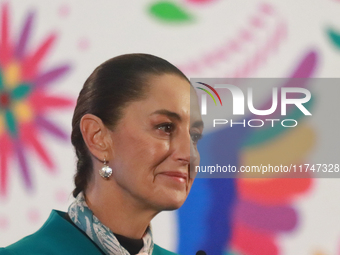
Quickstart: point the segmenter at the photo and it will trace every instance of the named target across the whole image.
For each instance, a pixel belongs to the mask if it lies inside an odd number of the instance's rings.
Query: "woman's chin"
[[[175,210],[181,207],[184,203],[187,197],[187,193],[185,192],[171,192],[171,194],[165,194],[159,198],[158,205],[159,211],[168,210]]]
[[[162,204],[158,206],[158,210],[159,212],[164,211],[170,211],[179,209],[182,205],[183,205],[184,201],[183,202],[173,203]]]

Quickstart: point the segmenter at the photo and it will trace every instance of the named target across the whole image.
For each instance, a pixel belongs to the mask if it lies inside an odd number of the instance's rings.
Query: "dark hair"
[[[92,114],[100,118],[107,127],[113,129],[122,116],[122,111],[130,102],[139,100],[145,97],[147,92],[147,80],[150,75],[175,74],[189,81],[185,75],[176,67],[167,61],[158,57],[147,54],[127,54],[112,58],[103,63],[95,69],[85,82],[83,87],[79,95],[73,116],[71,140],[75,150],[78,159],[77,166],[77,171],[74,178],[75,184],[75,188],[72,195],[76,197],[81,191],[85,191],[88,183],[91,177],[93,167],[91,157],[83,138],[80,129],[80,122],[82,117],[86,114]]]

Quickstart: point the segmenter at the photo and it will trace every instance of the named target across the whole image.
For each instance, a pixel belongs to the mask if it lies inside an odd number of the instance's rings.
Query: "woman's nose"
[[[191,149],[192,143],[191,139],[190,134],[186,135],[187,134],[184,134],[175,138],[177,139],[174,141],[175,151],[174,155],[175,155],[176,160],[178,160],[186,164],[190,164],[191,158]]]
[[[191,141],[190,148],[190,163],[189,168],[190,174],[190,178],[195,178],[197,174],[196,170],[196,166],[200,165],[199,164],[200,156],[199,158],[199,153],[196,146],[193,142],[194,141],[190,140]]]

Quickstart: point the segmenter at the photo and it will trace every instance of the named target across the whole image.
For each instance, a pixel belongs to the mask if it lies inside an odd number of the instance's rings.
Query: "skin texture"
[[[177,209],[182,205],[187,197],[194,180],[189,171],[199,164],[199,154],[197,150],[197,142],[203,131],[203,125],[199,110],[198,101],[194,90],[186,80],[173,74],[166,74],[150,77],[148,82],[150,86],[145,99],[130,103],[123,111],[123,117],[112,131],[104,126],[100,119],[95,116],[88,114],[83,117],[81,123],[81,130],[85,141],[93,157],[94,172],[85,194],[88,205],[101,222],[114,232],[132,238],[141,238],[153,217],[161,211]],[[114,172],[109,179],[103,179],[97,172],[103,165],[104,157]]]

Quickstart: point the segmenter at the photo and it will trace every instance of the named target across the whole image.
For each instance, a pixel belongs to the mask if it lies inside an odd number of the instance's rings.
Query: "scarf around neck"
[[[108,255],[131,255],[119,242],[111,230],[100,222],[98,218],[95,216],[86,203],[84,195],[82,192],[80,192],[73,203],[69,206],[68,213],[70,218],[74,224],[84,232],[85,232],[90,239],[95,242],[104,253]],[[138,254],[148,255],[152,254],[154,244],[153,244],[151,228],[149,226],[144,234],[143,239],[144,246]]]

